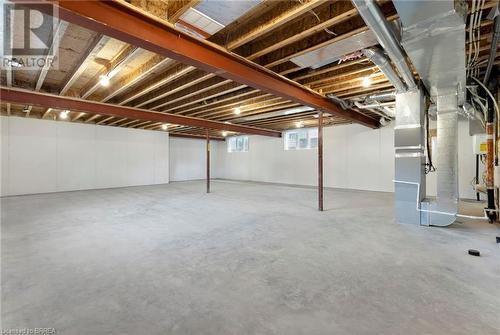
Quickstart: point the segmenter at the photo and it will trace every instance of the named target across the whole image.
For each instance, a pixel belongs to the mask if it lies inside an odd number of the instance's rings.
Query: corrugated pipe
[[[398,92],[402,92],[406,91],[406,87],[397,74],[393,68],[389,61],[380,48],[373,47],[373,48],[362,49],[362,53],[374,63],[374,64],[378,66],[381,71],[383,72],[390,82],[391,82]]]
[[[399,73],[403,79],[406,85],[410,90],[416,87],[416,83],[412,72],[407,63],[402,49],[387,21],[375,1],[371,0],[352,0],[362,18],[370,29],[375,35],[377,39],[387,53],[389,57],[394,64]]]
[[[500,41],[500,14],[495,17],[494,24],[494,29],[492,38],[490,51],[487,68],[485,74],[485,76],[483,82],[484,85],[487,85],[496,56],[497,50],[498,45]],[[500,8],[500,3],[498,5]]]

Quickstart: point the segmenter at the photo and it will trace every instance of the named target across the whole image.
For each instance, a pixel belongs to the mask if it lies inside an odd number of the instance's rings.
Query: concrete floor
[[[174,334],[233,335],[254,334],[385,334],[500,334],[500,249],[495,243],[495,236],[500,234],[498,226],[479,222],[469,222],[446,228],[433,228],[398,225],[393,222],[391,194],[352,191],[328,190],[325,195],[327,212],[316,212],[316,191],[309,189],[248,183],[214,182],[212,195],[204,194],[204,183],[196,181],[157,186],[61,193],[6,198],[2,199],[2,328],[53,327],[60,334]],[[468,248],[480,249],[482,257],[467,256]]]

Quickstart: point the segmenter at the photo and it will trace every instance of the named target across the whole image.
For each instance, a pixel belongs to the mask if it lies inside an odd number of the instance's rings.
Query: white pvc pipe
[[[464,215],[456,213],[446,212],[431,210],[421,209],[419,206],[420,183],[414,182],[395,180],[392,181],[395,183],[399,183],[403,184],[416,185],[417,187],[416,206],[416,210],[420,212],[423,212],[437,214],[448,215],[458,217],[474,219],[483,219],[488,220],[488,217],[486,213],[486,209],[482,210],[484,211],[484,215],[483,217],[479,216],[474,216]]]

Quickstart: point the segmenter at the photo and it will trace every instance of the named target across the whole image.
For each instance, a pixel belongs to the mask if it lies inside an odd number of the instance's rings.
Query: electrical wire
[[[318,15],[312,10],[309,10],[309,13],[313,15],[318,21],[320,24],[322,21]],[[339,35],[329,29],[327,28],[323,28],[323,30],[329,34],[334,35],[332,36],[336,36]],[[303,4],[303,0],[297,0],[299,3]]]
[[[427,151],[426,149],[427,155],[428,163],[426,163],[425,171],[425,175],[431,172],[435,172],[436,170],[433,164],[432,159],[431,139],[430,135],[429,122],[429,108],[427,108],[427,110],[425,114],[425,119],[426,141]]]

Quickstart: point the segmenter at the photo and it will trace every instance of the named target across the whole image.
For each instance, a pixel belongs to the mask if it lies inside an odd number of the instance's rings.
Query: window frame
[[[245,135],[240,135],[238,136],[233,136],[229,137],[226,139],[227,145],[226,147],[227,153],[244,153],[249,152],[249,136]],[[241,150],[237,149],[241,143]],[[242,141],[239,143],[240,139]]]
[[[318,145],[318,127],[309,127],[307,128],[303,128],[291,129],[284,131],[283,137],[284,141],[283,147],[285,151],[306,150],[317,149]],[[290,135],[295,135],[295,146],[290,147]],[[306,140],[306,145],[301,144],[301,141],[303,141]]]

